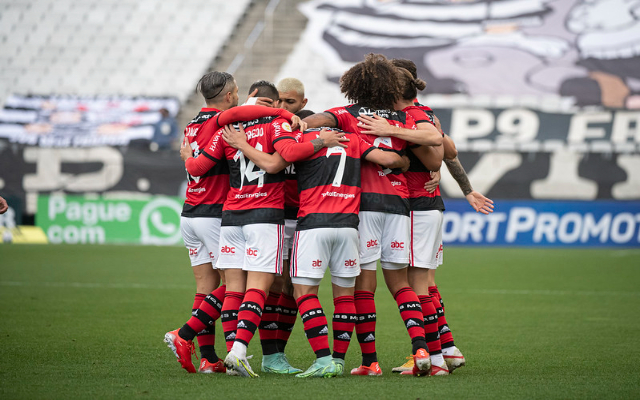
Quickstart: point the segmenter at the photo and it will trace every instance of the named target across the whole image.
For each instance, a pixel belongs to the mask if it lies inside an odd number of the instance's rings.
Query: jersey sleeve
[[[349,113],[343,108],[345,107],[337,107],[326,110],[325,112],[329,114],[334,118],[336,123],[336,127],[342,129],[344,125],[344,120],[342,120],[341,116],[342,116]]]
[[[207,148],[203,150],[199,156],[195,158],[188,158],[185,163],[186,168],[188,173],[193,176],[202,176],[224,158],[223,144],[222,135],[223,129],[219,129],[212,138]]]
[[[369,153],[375,149],[377,148],[362,138],[362,136],[358,135],[357,135],[359,142],[359,144],[360,158],[364,159]]]
[[[240,106],[231,108],[220,113],[215,117],[215,122],[217,126],[217,129],[229,124],[241,121],[248,121],[264,117],[273,116],[278,116],[290,121],[294,115],[294,114],[284,109],[275,108],[257,105],[248,105],[244,106]]]
[[[431,114],[429,116],[429,112],[418,107],[409,107],[404,110],[415,122],[415,124],[422,123],[429,123],[435,126],[434,120]]]

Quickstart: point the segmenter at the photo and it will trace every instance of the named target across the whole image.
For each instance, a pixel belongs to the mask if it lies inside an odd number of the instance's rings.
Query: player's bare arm
[[[266,153],[256,149],[247,142],[245,132],[242,124],[239,124],[239,130],[237,130],[231,125],[225,126],[223,131],[222,138],[232,147],[239,150],[257,166],[270,174],[274,174],[279,172],[287,166],[290,165],[277,152],[273,154]]]
[[[444,154],[443,158],[446,160],[451,160],[457,157],[457,150],[453,141],[449,136],[445,134],[443,138],[443,142]]]
[[[372,134],[378,136],[392,136],[417,144],[431,146],[437,146],[442,144],[442,134],[431,124],[426,122],[417,124],[417,130],[403,128],[392,125],[385,119],[377,115],[369,116],[361,114],[358,118],[359,122],[358,125],[361,129],[361,133],[366,134]]]
[[[336,127],[336,121],[334,117],[331,113],[324,112],[318,113],[307,117],[302,120],[307,124],[308,128],[331,127]]]
[[[442,163],[444,152],[443,145],[439,146],[421,146],[410,149],[427,169],[430,171],[439,171]]]
[[[457,157],[453,159],[444,161],[449,171],[458,184],[468,202],[476,212],[480,212],[486,214],[493,212],[494,202],[480,193],[473,190],[465,171]]]
[[[384,167],[393,169],[398,168],[406,168],[409,163],[409,159],[394,152],[390,151],[385,151],[378,149],[374,149],[365,156],[366,160],[380,165]]]

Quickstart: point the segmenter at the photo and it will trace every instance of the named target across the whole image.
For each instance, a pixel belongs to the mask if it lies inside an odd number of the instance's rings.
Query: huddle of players
[[[425,190],[425,182],[431,181],[430,171],[438,170],[448,146],[429,108],[412,105],[418,91],[424,88],[409,60],[387,60],[384,56],[371,54],[343,75],[340,89],[353,104],[300,119],[286,110],[299,111],[306,103],[301,84],[294,79],[283,80],[277,89],[265,81],[255,83],[249,91],[262,104],[281,105],[282,109],[253,106],[237,107],[237,85],[229,74],[216,72],[203,76],[198,86],[208,104],[187,127],[181,153],[190,177],[181,225],[198,286],[192,316],[182,328],[166,333],[165,340],[184,369],[195,372],[191,357],[194,337],[198,339],[202,357],[200,372],[219,372],[254,377],[245,349],[258,328],[263,350],[262,371],[291,374],[301,377],[329,377],[343,374],[345,356],[354,328],[363,354],[363,364],[350,372],[355,375],[381,375],[375,348],[375,267],[380,259],[386,283],[396,302],[412,342],[412,357],[398,371],[415,375],[445,375],[464,364],[464,358],[455,346],[444,317],[444,309],[432,272],[442,261],[441,231],[443,206],[436,183],[435,190]],[[306,336],[317,358],[305,372],[290,365],[283,352],[299,309]],[[329,348],[327,320],[316,293],[327,266],[331,271],[335,310],[333,316],[333,353]],[[221,318],[228,354],[224,362],[217,357],[213,345],[215,320]],[[476,210],[487,213],[493,207],[487,198],[464,187],[463,191]],[[291,264],[289,273],[283,260],[287,254]],[[455,160],[455,146],[449,153]]]

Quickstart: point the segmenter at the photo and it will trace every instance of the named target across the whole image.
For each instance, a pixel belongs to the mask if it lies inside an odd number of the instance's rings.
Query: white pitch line
[[[640,292],[614,291],[573,291],[551,290],[523,290],[501,289],[473,289],[467,290],[447,289],[446,292],[479,294],[502,295],[540,295],[563,296],[600,296],[604,295],[609,296],[629,296],[633,297],[640,296]]]
[[[135,283],[93,283],[71,282],[36,282],[14,281],[0,281],[0,286],[18,286],[47,287],[55,287],[68,288],[66,287],[89,289],[97,288],[101,289],[105,288],[112,289],[151,289],[155,290],[164,289],[193,289],[195,286],[181,285],[155,285]]]
[[[470,289],[466,290],[456,289],[446,289],[446,293],[484,294],[487,295],[540,295],[563,296],[620,296],[635,297],[640,296],[640,292],[626,291],[572,291],[550,290],[524,290],[502,289]],[[97,288],[120,289],[150,289],[154,290],[171,289],[193,289],[192,285],[156,285],[136,283],[92,283],[70,282],[37,282],[15,281],[0,281],[0,286],[11,286],[56,287],[85,288],[90,289]]]

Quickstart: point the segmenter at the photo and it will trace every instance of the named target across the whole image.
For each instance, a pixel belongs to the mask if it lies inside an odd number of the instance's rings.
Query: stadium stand
[[[238,0],[231,2],[223,0],[164,0],[160,2],[152,0],[29,0],[17,1],[0,0],[0,68],[3,72],[0,77],[0,107],[10,94],[74,94],[85,95],[108,94],[158,96],[175,96],[183,103],[193,91],[194,84],[207,69],[251,4],[251,0]]]

